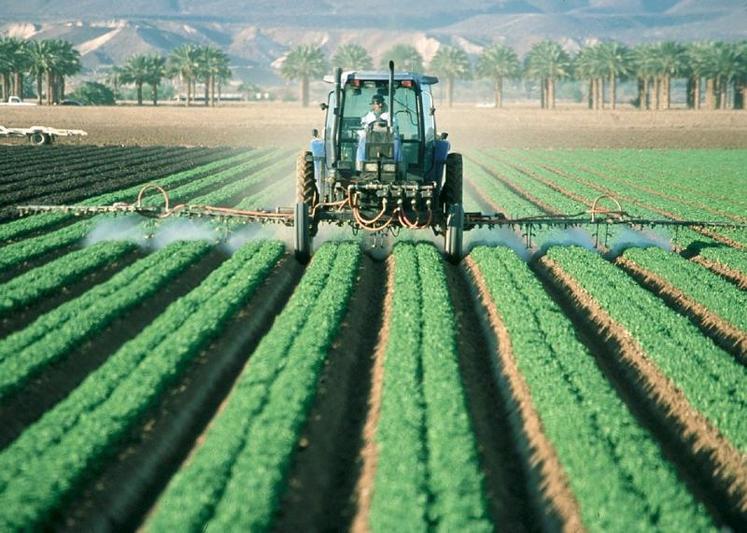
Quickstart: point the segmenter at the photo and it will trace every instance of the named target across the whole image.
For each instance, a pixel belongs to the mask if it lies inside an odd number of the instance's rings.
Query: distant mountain
[[[366,47],[378,63],[386,50],[396,43],[413,44],[428,61],[442,44],[459,46],[476,56],[483,47],[497,41],[510,45],[523,55],[536,41],[547,38],[560,41],[572,51],[587,42],[612,38],[629,44],[668,39],[686,41],[706,39],[734,40],[747,38],[747,2],[743,0],[486,0],[441,0],[404,2],[396,0],[256,0],[249,2],[234,0],[134,0],[116,3],[109,0],[82,0],[74,2],[53,2],[49,0],[3,0],[0,15],[0,34],[36,39],[59,38],[69,40],[80,50],[85,68],[93,69],[121,63],[132,54],[155,51],[165,54],[180,44],[191,42],[216,45],[228,51],[237,77],[265,84],[279,81],[272,64],[291,47],[300,43],[321,44],[331,55],[340,44],[356,42]]]

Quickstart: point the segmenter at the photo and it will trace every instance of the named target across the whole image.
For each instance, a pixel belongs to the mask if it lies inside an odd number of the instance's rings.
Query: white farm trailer
[[[0,137],[26,137],[32,145],[39,145],[51,144],[58,136],[87,136],[87,132],[82,130],[60,129],[44,126],[33,126],[29,128],[6,128],[0,124]]]

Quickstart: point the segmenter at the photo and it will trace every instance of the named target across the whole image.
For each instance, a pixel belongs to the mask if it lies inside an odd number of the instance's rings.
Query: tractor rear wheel
[[[449,153],[447,157],[445,165],[445,179],[442,194],[442,200],[444,207],[444,212],[448,214],[450,206],[454,204],[463,204],[463,166],[462,155],[458,153]]]
[[[297,158],[296,171],[296,204],[294,212],[294,252],[298,261],[305,264],[309,261],[311,253],[313,235],[316,234],[311,213],[317,201],[318,196],[316,188],[313,159],[310,151],[302,151]]]

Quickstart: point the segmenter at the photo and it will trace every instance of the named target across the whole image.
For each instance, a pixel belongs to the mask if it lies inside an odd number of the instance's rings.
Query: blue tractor
[[[431,86],[438,82],[437,77],[408,72],[395,72],[393,62],[389,62],[389,71],[336,71],[334,78],[324,78],[335,85],[322,107],[327,112],[322,138],[315,129],[309,150],[301,152],[297,161],[297,196],[294,210],[295,254],[300,261],[308,262],[313,238],[321,222],[351,225],[355,231],[396,235],[403,229],[429,229],[444,238],[444,250],[450,260],[457,262],[461,258],[464,221],[462,202],[462,156],[451,151],[446,133],[437,133]],[[368,113],[372,101],[384,102],[385,113],[376,118]]]

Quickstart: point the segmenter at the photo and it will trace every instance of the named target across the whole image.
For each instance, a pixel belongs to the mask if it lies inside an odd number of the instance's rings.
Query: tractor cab
[[[352,71],[338,74],[339,78],[328,76],[324,80],[335,85],[335,90],[330,91],[327,103],[321,105],[326,113],[323,139],[312,140],[311,148],[316,162],[316,181],[320,197],[329,199],[335,184],[344,187],[351,183],[371,182],[388,183],[414,182],[425,183],[440,181],[443,172],[443,164],[449,149],[448,142],[437,137],[431,86],[438,81],[436,77],[407,72]],[[383,114],[376,119],[371,105],[374,100],[383,101]]]

